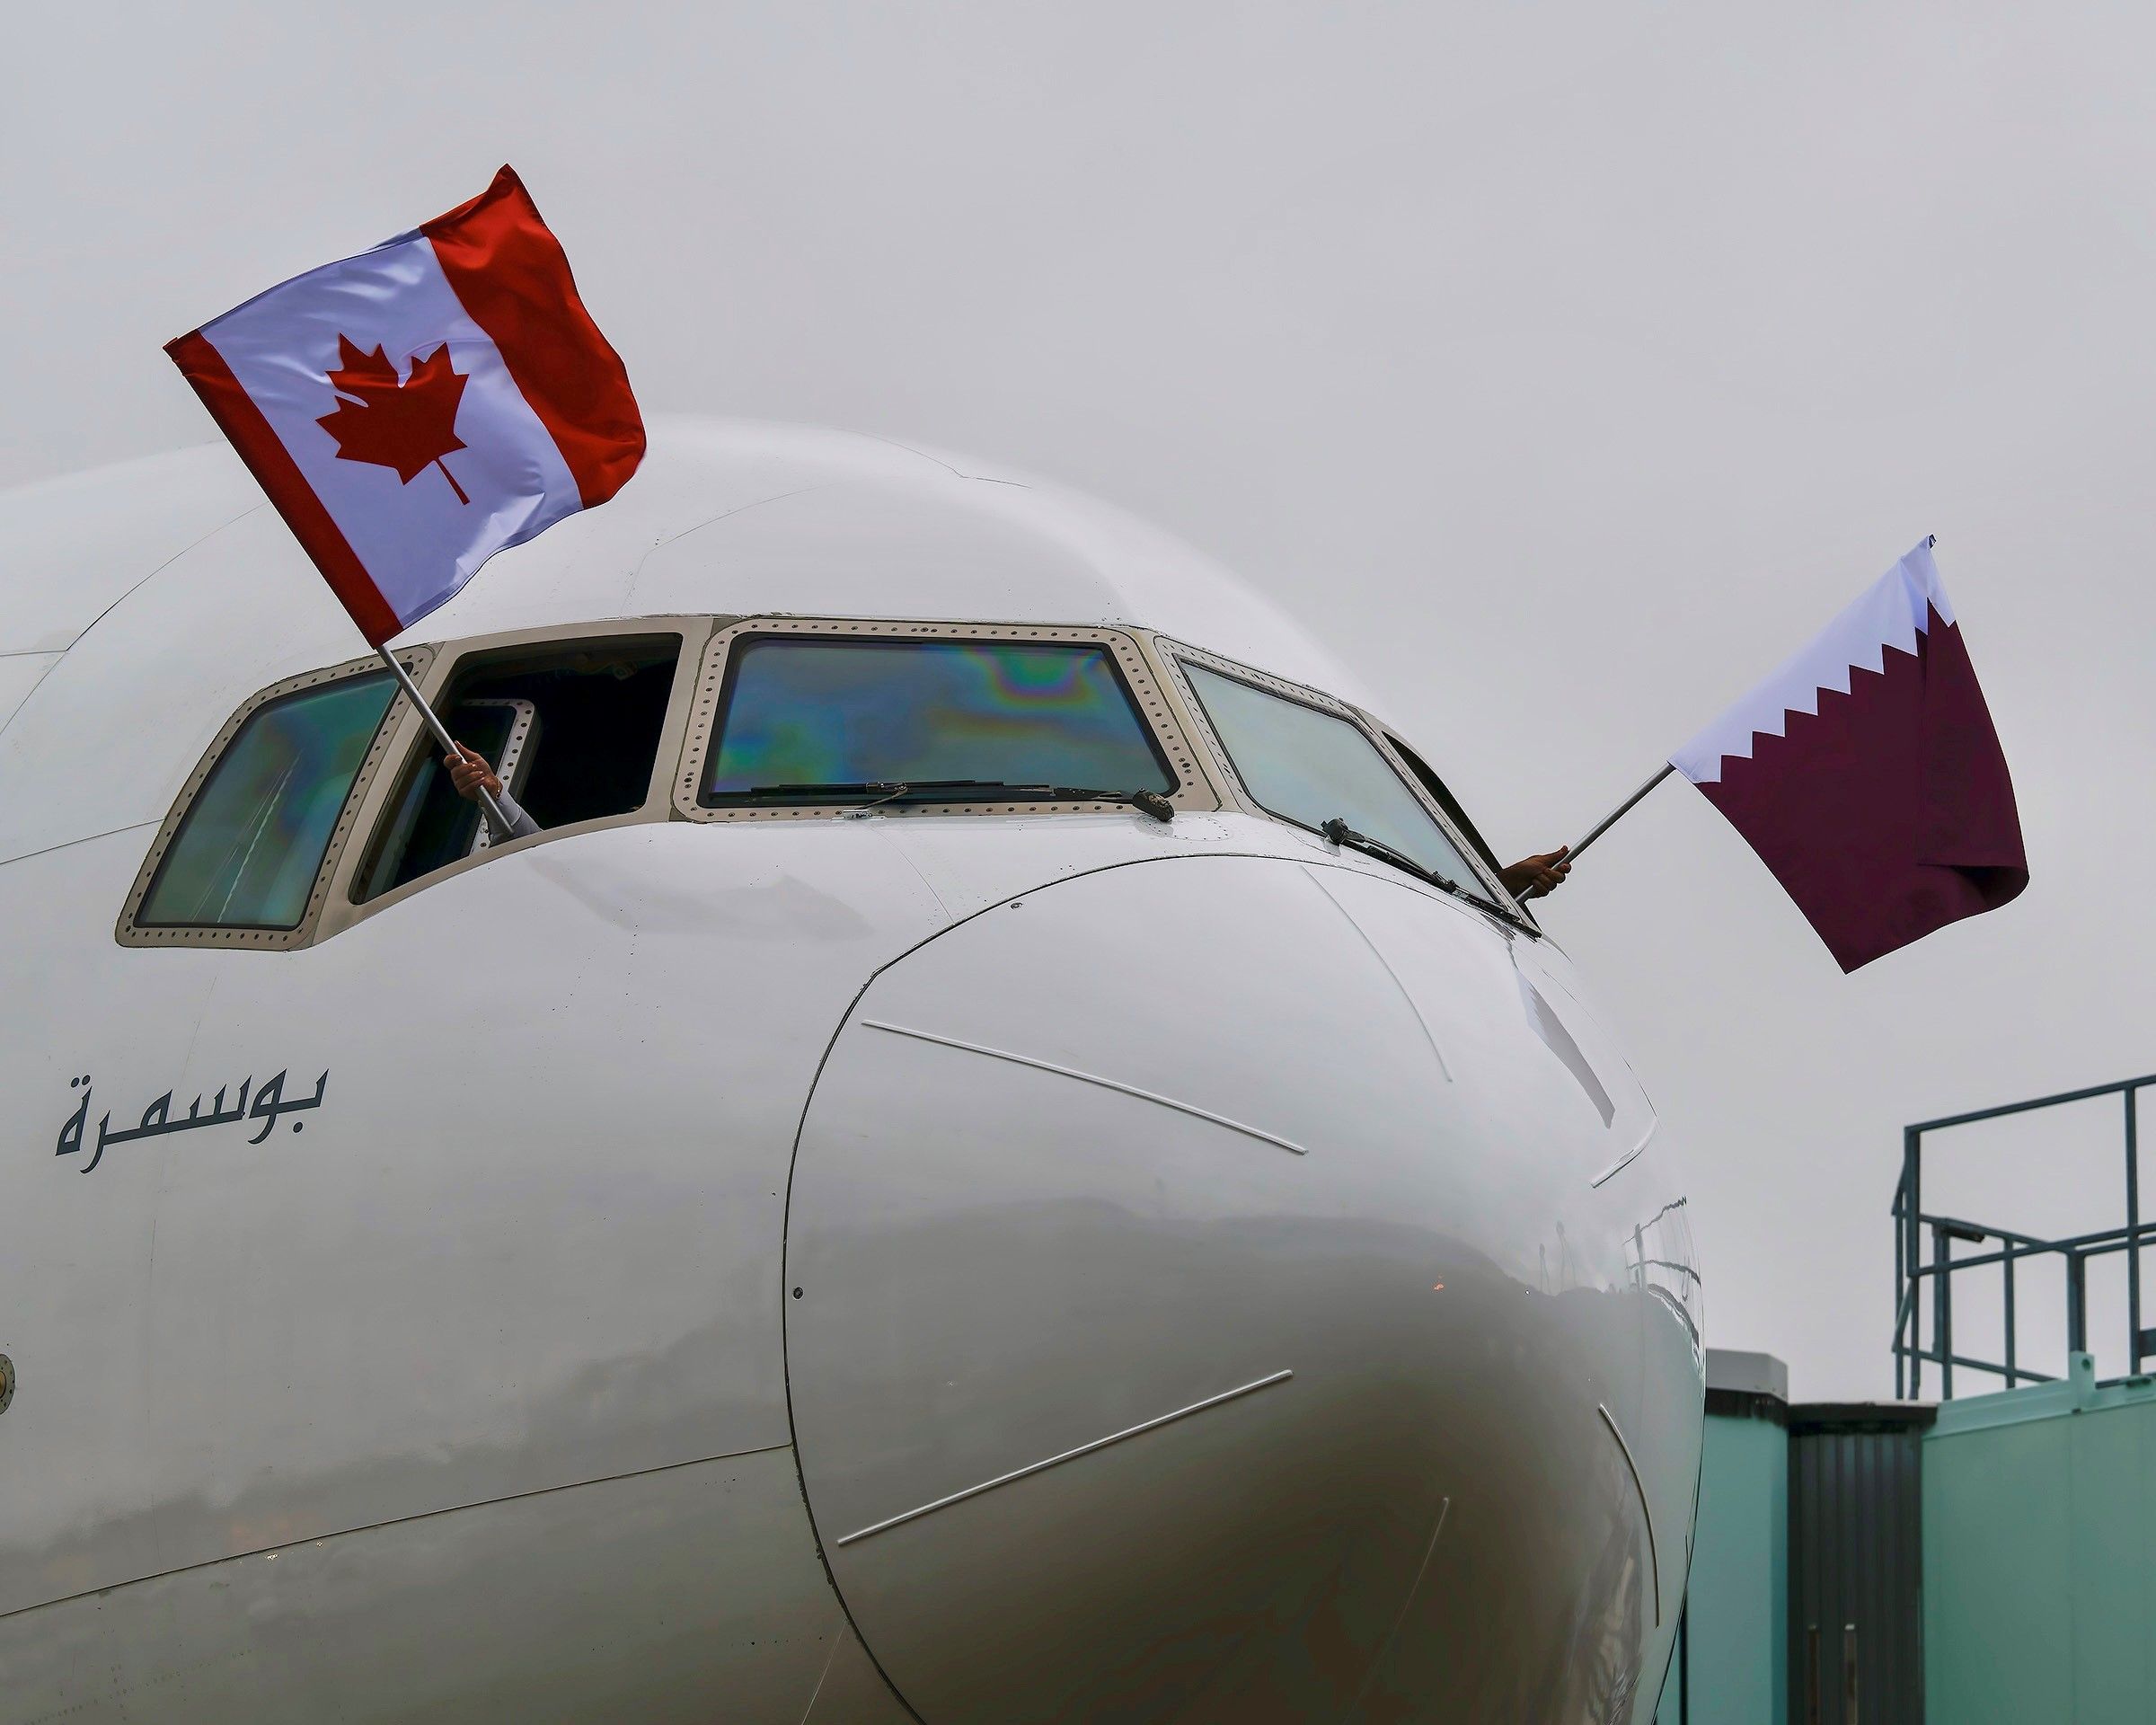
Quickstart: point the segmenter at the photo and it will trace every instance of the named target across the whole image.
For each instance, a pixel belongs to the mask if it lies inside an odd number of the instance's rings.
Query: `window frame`
[[[730,650],[736,643],[787,635],[866,641],[946,640],[1049,645],[1097,645],[1108,648],[1135,712],[1177,783],[1166,799],[1178,812],[1216,811],[1224,803],[1202,750],[1194,745],[1135,635],[1118,630],[1036,624],[817,618],[765,615],[738,619],[714,630],[699,669],[687,741],[673,787],[672,808],[683,818],[702,822],[829,819],[863,813],[862,802],[704,805],[700,791],[722,709]],[[1094,814],[1114,811],[1115,805],[1091,801],[985,799],[884,805],[875,813],[891,818]]]
[[[1367,716],[1321,694],[1142,630],[1034,623],[671,614],[559,624],[397,648],[394,656],[431,704],[480,660],[608,637],[678,636],[681,645],[645,801],[632,809],[482,847],[360,905],[351,896],[369,849],[418,751],[434,747],[420,714],[402,694],[393,695],[350,787],[313,881],[302,921],[289,931],[197,924],[143,926],[136,920],[161,865],[210,776],[254,712],[287,695],[384,668],[373,655],[289,677],[248,695],[217,731],[182,784],[142,862],[115,924],[120,946],[289,951],[312,946],[456,874],[510,852],[610,827],[663,822],[836,818],[861,815],[861,803],[702,807],[697,801],[732,642],[747,638],[794,633],[828,638],[959,640],[1105,646],[1139,719],[1178,783],[1167,800],[1178,812],[1206,813],[1237,809],[1280,820],[1250,800],[1176,662],[1180,655],[1349,720],[1373,738],[1426,808],[1428,794],[1387,748]],[[1115,806],[1091,801],[986,801],[894,806],[877,811],[888,818],[1106,814]],[[1432,810],[1445,831],[1462,844],[1440,810]]]
[[[498,632],[436,645],[430,675],[415,678],[429,705],[437,706],[455,681],[480,661],[587,641],[678,635],[681,644],[644,800],[633,809],[482,845],[361,903],[352,899],[383,822],[391,818],[396,792],[421,753],[437,746],[408,701],[399,704],[411,722],[393,743],[394,768],[376,772],[357,825],[365,831],[368,842],[350,846],[346,865],[335,871],[334,888],[319,921],[322,940],[487,861],[564,837],[615,827],[665,821],[670,818],[669,786],[689,714],[694,677],[714,618],[707,615],[619,618]]]
[[[1389,750],[1407,770],[1411,783],[1424,793],[1426,801],[1435,802],[1444,815],[1451,830],[1465,838],[1471,848],[1467,852],[1494,878],[1504,866],[1445,783],[1416,749],[1389,726],[1368,713],[1363,714],[1369,725],[1383,738]],[[1514,900],[1504,907],[1532,932],[1541,933],[1531,910],[1533,901]]]
[[[1367,740],[1476,875],[1473,882],[1459,882],[1476,908],[1533,933],[1533,925],[1513,907],[1478,843],[1464,834],[1394,748],[1383,725],[1360,709],[1320,691],[1161,634],[1154,642],[1195,727],[1229,780],[1244,811],[1321,837],[1318,829],[1263,805],[1251,792],[1184,668],[1190,664],[1348,722]]]
[[[467,705],[508,705],[517,709],[494,769],[505,790],[514,798],[519,791],[530,767],[523,754],[536,722],[536,706],[527,699],[508,697],[486,697]],[[495,844],[491,827],[482,818],[464,854],[470,855],[492,847]]]
[[[138,916],[162,864],[208,780],[250,719],[261,709],[287,696],[370,673],[387,674],[379,657],[372,655],[281,680],[256,692],[239,705],[209,743],[175,799],[145,858],[117,920],[114,933],[119,945],[133,947],[217,947],[286,951],[312,942],[342,859],[393,740],[415,715],[401,693],[393,694],[348,793],[314,875],[302,917],[290,930],[205,924],[142,925]],[[416,681],[426,676],[436,656],[433,647],[419,646],[396,650],[395,659]]]

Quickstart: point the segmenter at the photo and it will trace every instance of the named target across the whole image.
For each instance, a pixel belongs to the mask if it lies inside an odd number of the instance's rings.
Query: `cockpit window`
[[[1500,874],[1503,865],[1444,781],[1400,736],[1388,730],[1385,733],[1385,740],[1451,823],[1454,833],[1465,838],[1491,875]]]
[[[604,637],[482,653],[463,663],[435,704],[454,736],[489,760],[512,797],[542,830],[626,814],[641,807],[650,794],[656,757],[682,645],[678,634],[652,637]],[[363,904],[489,846],[478,807],[457,795],[432,743],[422,740],[412,756],[355,886],[354,901]]]
[[[315,878],[345,803],[395,692],[394,680],[382,673],[349,677],[268,702],[249,715],[215,765],[163,855],[135,919],[138,926],[294,930],[305,916]]]
[[[1272,814],[1316,831],[1337,818],[1355,832],[1404,855],[1421,869],[1480,897],[1488,896],[1478,874],[1365,733],[1351,720],[1185,660],[1182,668],[1209,721],[1253,801]]]
[[[954,801],[1063,787],[1120,792],[1173,792],[1180,783],[1157,747],[1108,648],[1098,644],[929,638],[878,640],[774,634],[746,637],[729,646],[717,723],[697,798],[702,807],[862,800],[902,792],[915,801],[941,796]]]

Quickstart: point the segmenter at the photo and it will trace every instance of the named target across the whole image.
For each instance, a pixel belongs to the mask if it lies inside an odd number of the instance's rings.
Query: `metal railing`
[[[2156,1355],[2156,1331],[2143,1328],[2141,1247],[2156,1244],[2156,1224],[2142,1221],[2138,1174],[2137,1092],[2156,1084],[2155,1074],[1931,1120],[1904,1128],[1903,1169],[1891,1211],[1895,1225],[1895,1318],[1893,1346],[1897,1398],[1921,1395],[1924,1361],[1940,1367],[1940,1397],[1952,1398],[1956,1367],[2003,1377],[2006,1385],[2054,1381],[2056,1375],[2031,1369],[2017,1358],[2016,1266],[2036,1257],[2058,1256],[2065,1277],[2066,1353],[2088,1351],[2087,1267],[2091,1258],[2125,1252],[2129,1373],[2140,1375],[2144,1356]],[[2122,1098],[2125,1222],[2116,1227],[2047,1241],[1994,1225],[1926,1212],[1922,1208],[1922,1161],[1924,1136],[1949,1128],[2113,1095]],[[2003,1361],[1990,1361],[1956,1351],[1953,1325],[1953,1278],[1958,1273],[1996,1266],[2003,1278]],[[1922,1345],[1920,1296],[1928,1279],[1931,1292],[1931,1346]],[[1997,1249],[1955,1257],[1954,1243],[1981,1244],[1996,1240]]]

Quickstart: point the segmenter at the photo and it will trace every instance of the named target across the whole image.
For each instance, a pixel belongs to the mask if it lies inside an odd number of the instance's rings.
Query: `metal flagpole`
[[[1568,863],[1576,860],[1578,855],[1643,799],[1653,789],[1674,771],[1673,764],[1666,762],[1609,814],[1589,830],[1585,836],[1568,849],[1564,859]],[[1525,903],[1532,888],[1524,889],[1515,897],[1519,902]]]
[[[1666,762],[1621,803],[1570,848],[1566,859],[1568,862],[1573,860],[1627,813],[1654,788],[1674,771],[1673,764]]]
[[[378,655],[394,676],[406,697],[412,703],[446,756],[454,759],[460,756],[460,748],[438,717],[422,696],[404,668],[386,647],[377,647]],[[505,837],[509,834],[510,823],[492,795],[482,786],[479,790],[479,799],[500,836]]]

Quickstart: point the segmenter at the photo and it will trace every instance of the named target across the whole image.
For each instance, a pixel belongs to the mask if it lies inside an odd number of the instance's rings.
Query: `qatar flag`
[[[1846,972],[1953,922],[2006,904],[2027,886],[2028,872],[2009,769],[1927,540],[1916,546],[1809,644],[1670,757],[1672,762],[1736,828],[1795,901]]]
[[[646,447],[641,419],[622,364],[581,304],[563,252],[514,172],[506,165],[482,196],[373,250],[291,279],[166,345],[170,353],[371,644],[377,646],[451,598],[491,555],[613,496],[636,470]]]

